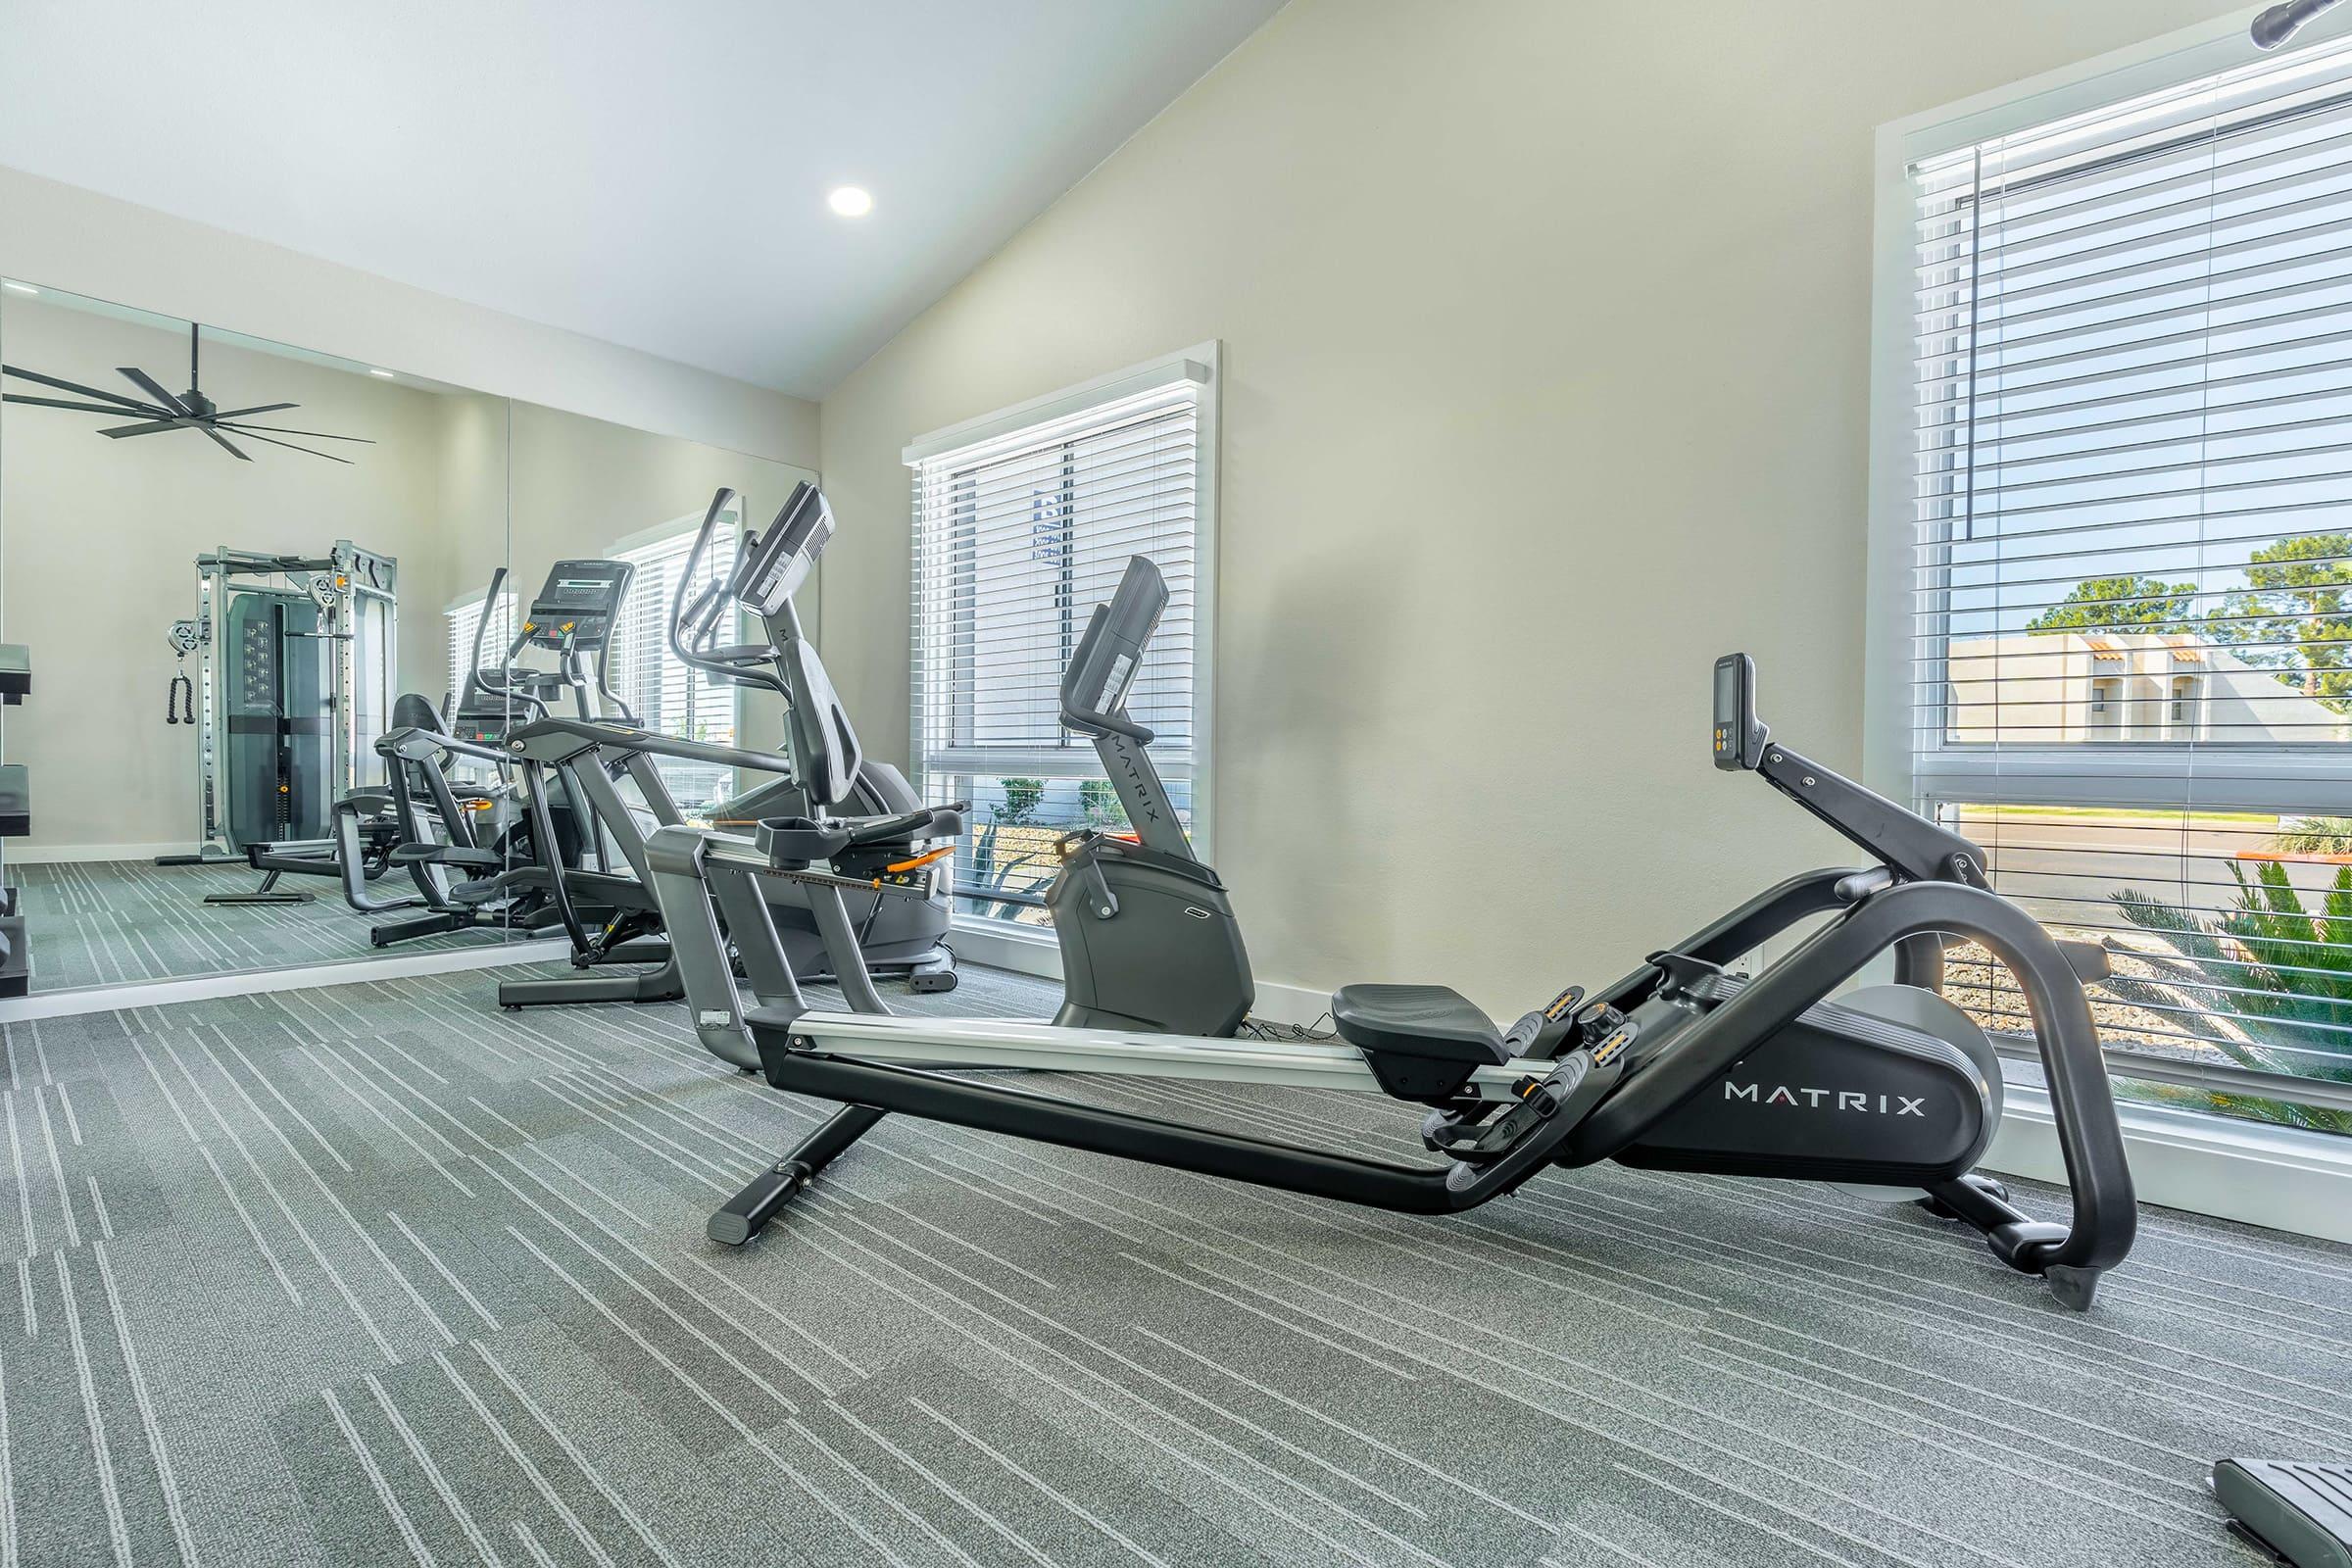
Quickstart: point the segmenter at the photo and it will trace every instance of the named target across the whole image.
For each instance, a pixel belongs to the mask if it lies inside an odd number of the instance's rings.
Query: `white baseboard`
[[[1329,1029],[1330,991],[1259,980],[1255,984],[1255,998],[1250,1016],[1268,1022],[1304,1028],[1319,1025]]]
[[[1049,929],[1032,927],[1005,928],[1004,922],[956,917],[947,940],[959,959],[1059,982],[1062,974],[1058,950]]]
[[[152,860],[159,857],[191,855],[195,851],[190,844],[181,841],[169,843],[87,845],[49,845],[31,844],[8,847],[6,858],[11,863],[77,863],[129,860]],[[222,860],[223,864],[241,864],[236,860]]]
[[[475,948],[414,953],[275,970],[239,972],[34,993],[24,998],[0,1002],[0,1024],[289,990],[309,989],[547,961],[564,957],[570,952],[568,940],[536,939]]]

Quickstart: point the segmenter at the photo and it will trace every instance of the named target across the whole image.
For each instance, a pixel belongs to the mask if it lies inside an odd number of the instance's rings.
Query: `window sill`
[[[1059,982],[1062,973],[1056,941],[1051,927],[1027,926],[966,914],[953,915],[948,941],[960,959]]]
[[[2352,1244],[2352,1139],[2127,1102],[2118,1105],[2139,1202]],[[2045,1090],[2012,1082],[2000,1130],[1984,1161],[1985,1169],[2061,1184],[2066,1178]]]
[[[2352,780],[2344,768],[2345,747],[2332,743],[2291,748],[2169,741],[2084,741],[2073,747],[1942,746],[1911,759],[1911,788],[1930,799],[2025,806],[2083,806],[2178,808],[2183,810],[2263,809],[2300,815],[2352,812]]]

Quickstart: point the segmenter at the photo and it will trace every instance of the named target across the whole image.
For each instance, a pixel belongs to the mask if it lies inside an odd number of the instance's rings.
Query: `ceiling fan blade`
[[[12,366],[0,366],[0,374],[17,377],[53,388],[98,399],[134,412],[145,412],[147,405],[108,391],[27,370]]]
[[[232,423],[224,417],[217,416],[212,422],[242,431],[268,431],[279,434],[293,434],[314,438],[368,444],[376,444],[374,438],[368,438],[236,421]]]
[[[4,402],[101,414],[119,417],[127,413],[136,413],[151,416],[163,416],[166,411],[144,407],[74,402],[11,393],[0,398]]]
[[[187,427],[187,421],[176,419],[160,419],[154,421],[103,428],[98,431],[101,435],[117,439],[153,433]]]
[[[167,409],[181,416],[188,416],[191,411],[174,395],[171,393],[140,368],[130,367],[120,367],[117,371],[149,393]]]
[[[186,427],[197,429],[232,456],[241,461],[252,462],[251,457],[223,438],[217,432],[202,424],[191,424]]]
[[[240,430],[236,432],[241,438],[286,448],[347,466],[353,466],[349,460],[266,436]],[[218,440],[221,439],[209,429],[205,432]]]
[[[296,408],[301,405],[294,403],[278,403],[241,409],[219,411],[213,416],[216,422],[241,416]]]

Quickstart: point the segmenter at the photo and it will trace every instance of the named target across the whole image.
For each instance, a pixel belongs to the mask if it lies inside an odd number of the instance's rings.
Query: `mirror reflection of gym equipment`
[[[168,689],[166,723],[193,725],[197,732],[198,849],[194,857],[159,858],[159,865],[243,860],[251,848],[326,840],[337,799],[382,773],[372,748],[392,710],[396,653],[397,563],[340,540],[324,558],[290,558],[222,549],[198,558],[198,613],[171,625],[169,643],[179,662]]]

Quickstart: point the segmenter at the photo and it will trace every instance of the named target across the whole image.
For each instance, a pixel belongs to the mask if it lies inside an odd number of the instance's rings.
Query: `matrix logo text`
[[[1740,1085],[1725,1080],[1726,1099],[1767,1105],[1778,1104],[1796,1106],[1801,1102],[1811,1108],[1925,1118],[1924,1100],[1897,1095],[1777,1086],[1767,1094],[1759,1084]]]

